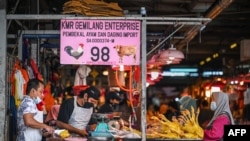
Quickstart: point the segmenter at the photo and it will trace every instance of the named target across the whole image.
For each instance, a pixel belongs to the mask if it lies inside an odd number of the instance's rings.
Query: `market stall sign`
[[[60,23],[61,28],[60,33],[60,64],[81,64],[104,65],[140,65],[140,50],[141,22],[138,20],[88,20],[62,19]]]

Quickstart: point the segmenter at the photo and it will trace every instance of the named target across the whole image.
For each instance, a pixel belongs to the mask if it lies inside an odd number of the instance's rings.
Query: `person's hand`
[[[120,117],[121,116],[121,112],[114,112],[111,114],[115,117]]]
[[[90,135],[88,133],[85,129],[83,130],[81,130],[80,135],[81,136],[85,137]]]
[[[42,130],[42,136],[48,138],[46,137],[51,137],[53,135],[48,132],[44,130]]]
[[[48,126],[46,125],[43,130],[44,130],[43,133],[45,133],[48,135],[52,135],[54,132],[54,128],[50,126]],[[46,133],[46,132],[47,132],[48,133]]]
[[[123,121],[123,126],[129,126],[129,122],[124,120]]]
[[[90,126],[89,124],[89,129],[87,130],[91,131],[95,131],[95,130],[97,126],[97,124],[91,124]]]
[[[124,126],[126,121],[122,120],[124,119],[119,119],[118,121],[120,125],[120,129],[122,129]]]

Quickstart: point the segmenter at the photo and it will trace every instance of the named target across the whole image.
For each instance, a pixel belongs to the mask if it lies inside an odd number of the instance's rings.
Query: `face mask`
[[[119,104],[114,103],[112,104],[111,105],[113,109],[117,109],[118,105]]]
[[[41,101],[40,97],[36,97],[34,100],[35,104],[39,104],[42,100]]]
[[[210,109],[213,111],[217,108],[216,103],[215,101],[212,101],[210,105]]]

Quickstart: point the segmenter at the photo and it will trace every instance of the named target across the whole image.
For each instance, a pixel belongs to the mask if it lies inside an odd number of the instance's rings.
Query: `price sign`
[[[104,65],[140,65],[140,56],[141,22],[138,20],[82,20],[62,19],[60,23],[61,24],[60,37],[60,64],[81,64]]]

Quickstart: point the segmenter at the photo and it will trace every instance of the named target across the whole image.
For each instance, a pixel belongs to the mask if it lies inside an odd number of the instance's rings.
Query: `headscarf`
[[[215,92],[211,94],[214,96],[214,101],[216,102],[216,106],[217,106],[213,116],[209,123],[208,123],[207,127],[211,126],[211,125],[216,118],[220,115],[224,113],[227,113],[230,119],[231,124],[234,124],[234,120],[229,106],[229,99],[228,94],[221,92]]]

